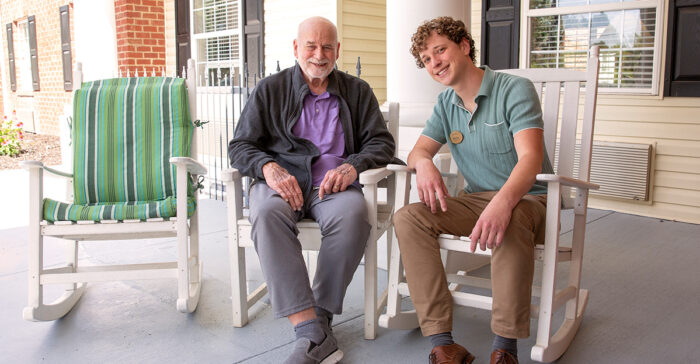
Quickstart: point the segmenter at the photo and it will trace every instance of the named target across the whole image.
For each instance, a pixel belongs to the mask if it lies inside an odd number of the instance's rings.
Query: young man
[[[463,22],[447,17],[440,17],[423,23],[412,37],[411,52],[420,68],[424,67],[433,79],[449,88],[440,94],[432,115],[408,158],[409,167],[415,168],[420,203],[409,205],[397,212],[394,221],[412,299],[418,315],[422,333],[430,338],[434,347],[429,357],[430,363],[471,363],[475,357],[451,339],[453,300],[447,285],[437,240],[438,235],[443,233],[471,237],[471,251],[477,247],[493,249],[491,264],[493,303],[491,329],[496,334],[490,363],[517,363],[517,338],[529,337],[531,287],[534,267],[534,247],[536,242],[543,240],[546,202],[546,187],[535,183],[536,173],[552,171],[544,150],[541,108],[534,86],[526,79],[494,72],[487,67],[475,67],[474,43]],[[457,196],[450,197],[432,158],[444,143],[448,143],[458,168],[469,185]]]
[[[370,228],[364,198],[357,179],[359,172],[391,163],[394,152],[394,141],[385,124],[376,99],[368,84],[360,79],[334,70],[339,48],[336,27],[325,18],[314,17],[301,22],[293,47],[298,64],[260,81],[243,111],[228,150],[232,165],[246,175],[257,179],[250,192],[250,218],[252,225],[252,236],[268,286],[273,310],[277,317],[287,317],[294,326],[297,338],[295,346],[286,363],[335,363],[343,357],[330,327],[333,314],[340,314],[346,289],[363,255]],[[319,223],[323,236],[313,288],[309,284],[309,279],[297,234],[296,222],[309,216]]]

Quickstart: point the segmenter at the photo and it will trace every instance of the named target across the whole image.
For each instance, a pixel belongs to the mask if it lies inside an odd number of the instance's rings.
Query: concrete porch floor
[[[269,305],[260,302],[251,310],[251,322],[243,328],[232,328],[227,241],[224,202],[211,200],[201,200],[201,258],[204,263],[204,281],[199,306],[193,314],[182,314],[175,309],[176,284],[174,280],[132,281],[91,283],[75,308],[62,319],[52,322],[27,322],[22,319],[22,310],[27,301],[27,250],[28,230],[26,226],[26,174],[21,171],[2,171],[0,176],[2,211],[0,218],[0,287],[4,288],[0,314],[0,363],[281,363],[291,348],[294,338],[291,326],[285,319],[274,319]],[[675,363],[696,362],[700,356],[700,268],[700,226],[599,210],[589,210],[582,286],[590,290],[589,304],[582,324],[571,346],[558,363]],[[431,344],[417,330],[397,331],[380,328],[375,341],[363,340],[363,265],[358,270],[346,296],[344,312],[334,320],[334,329],[345,356],[342,363],[426,363]],[[80,265],[174,259],[175,249],[172,238],[114,244],[91,242],[81,244]],[[469,308],[456,308],[453,337],[477,356],[476,363],[487,363],[491,347],[490,312]],[[63,244],[56,239],[45,239],[45,264],[57,266],[64,256]],[[248,276],[252,286],[262,279],[255,252],[247,250]],[[520,363],[528,363],[536,329],[536,320],[532,320],[531,338],[519,341]],[[571,216],[567,215],[562,224],[562,241],[570,240]],[[379,286],[382,291],[386,286],[386,276],[381,274]],[[50,184],[55,191],[61,188]]]

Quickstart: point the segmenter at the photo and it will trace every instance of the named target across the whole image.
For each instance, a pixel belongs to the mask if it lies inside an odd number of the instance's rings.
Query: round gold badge
[[[450,139],[453,144],[458,144],[462,142],[463,140],[463,136],[461,132],[457,131],[453,131],[450,135]]]

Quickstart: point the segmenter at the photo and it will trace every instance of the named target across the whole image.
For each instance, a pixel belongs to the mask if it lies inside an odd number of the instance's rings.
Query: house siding
[[[386,99],[387,94],[386,79],[386,0],[340,0],[337,5],[342,10],[338,24],[340,24],[341,56],[338,62],[338,66],[342,71],[347,71],[351,74],[356,74],[356,66],[358,57],[360,57],[361,69],[361,78],[370,84],[379,102],[383,103]]]
[[[651,96],[628,96],[599,93],[594,138],[600,141],[643,143],[655,145],[655,155],[653,169],[650,203],[594,197],[589,198],[589,207],[598,208],[665,219],[696,223],[700,222],[700,98],[690,98]],[[477,45],[477,52],[480,47],[481,17],[481,1],[475,0],[472,3],[472,33]],[[665,59],[662,55],[660,76],[662,79]]]

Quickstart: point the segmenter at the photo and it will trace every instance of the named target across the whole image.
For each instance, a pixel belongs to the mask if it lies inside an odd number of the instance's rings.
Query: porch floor
[[[193,314],[182,314],[175,309],[176,281],[155,280],[91,283],[77,306],[62,319],[52,322],[25,322],[21,313],[27,299],[27,250],[28,230],[26,226],[26,171],[1,171],[0,175],[2,210],[0,218],[0,285],[4,291],[0,312],[0,361],[7,363],[281,363],[293,345],[294,335],[290,324],[285,319],[274,319],[268,303],[259,303],[252,309],[250,323],[242,328],[232,328],[225,205],[222,201],[200,200],[201,224],[201,257],[204,264],[204,281],[199,306]],[[700,273],[700,226],[600,210],[589,210],[582,285],[591,291],[586,315],[576,337],[559,363],[667,363],[696,362],[700,356]],[[380,328],[375,341],[363,340],[363,268],[361,264],[348,290],[343,314],[334,319],[334,331],[345,354],[344,363],[426,363],[431,344],[417,330],[397,331]],[[173,238],[123,243],[118,247],[98,242],[81,244],[80,265],[126,261],[134,262],[175,258]],[[456,308],[453,337],[477,356],[477,363],[487,363],[491,348],[490,313],[476,309]],[[47,265],[58,265],[65,254],[57,239],[45,239]],[[247,251],[248,277],[252,286],[262,279],[255,251]],[[527,364],[536,329],[536,320],[532,320],[531,338],[519,341],[520,361]],[[567,215],[562,224],[562,240],[570,239],[571,216]],[[382,291],[386,286],[386,275],[381,275],[379,286]]]

